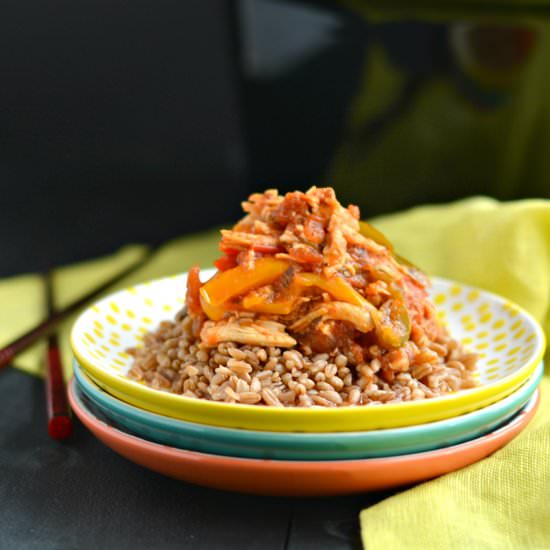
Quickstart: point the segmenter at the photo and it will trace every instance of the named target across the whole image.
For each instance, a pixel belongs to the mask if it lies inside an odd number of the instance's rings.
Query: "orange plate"
[[[110,448],[135,463],[168,476],[189,482],[219,489],[266,495],[295,496],[319,496],[349,494],[395,487],[427,480],[458,469],[480,460],[497,450],[519,434],[532,418],[539,404],[539,389],[520,413],[505,425],[491,433],[468,442],[435,451],[385,458],[333,461],[283,461],[228,457],[183,450],[151,442],[128,434],[112,427],[95,417],[77,395],[73,379],[69,389],[69,398],[74,412],[93,434]]]

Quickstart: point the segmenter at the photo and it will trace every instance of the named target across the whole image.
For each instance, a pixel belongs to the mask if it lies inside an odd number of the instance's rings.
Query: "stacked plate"
[[[126,289],[105,298],[84,312],[75,324],[71,337],[75,361],[70,397],[75,414],[105,444],[132,461],[172,477],[217,488],[272,495],[327,495],[352,493],[404,485],[439,476],[482,459],[510,441],[527,425],[538,407],[538,386],[543,370],[544,336],[538,324],[521,308],[493,294],[440,279],[433,279],[432,297],[452,335],[479,354],[479,386],[433,399],[368,406],[287,408],[213,402],[155,390],[125,376],[132,363],[126,349],[139,345],[144,333],[173,316],[181,308],[186,278],[185,274]]]

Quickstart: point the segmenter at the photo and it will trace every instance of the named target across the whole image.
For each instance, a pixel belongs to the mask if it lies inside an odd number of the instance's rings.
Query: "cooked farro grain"
[[[131,378],[142,381],[154,388],[196,398],[233,403],[295,407],[335,407],[397,402],[430,398],[475,385],[471,370],[476,358],[475,354],[465,352],[457,342],[448,338],[420,347],[412,341],[406,362],[398,349],[383,354],[377,349],[369,349],[363,363],[353,366],[353,359],[336,349],[330,353],[315,354],[308,350],[285,350],[274,347],[261,347],[226,342],[212,348],[205,348],[192,334],[190,317],[179,314],[181,321],[165,322],[155,331],[146,335],[143,347],[130,350],[135,359],[129,374]],[[170,359],[170,350],[179,349],[178,358]]]
[[[196,398],[233,403],[294,407],[326,406],[334,407],[426,399],[473,386],[477,355],[466,352],[438,321],[435,308],[428,295],[429,280],[419,270],[395,254],[388,240],[371,226],[359,222],[359,209],[351,205],[345,209],[336,199],[333,189],[311,189],[305,193],[295,192],[281,197],[275,189],[253,195],[242,205],[247,215],[230,230],[223,231],[220,247],[224,254],[215,264],[219,272],[206,283],[200,281],[198,265],[190,269],[187,280],[186,308],[177,314],[173,322],[163,321],[156,331],[146,334],[143,347],[131,351],[135,359],[128,376],[161,390]]]

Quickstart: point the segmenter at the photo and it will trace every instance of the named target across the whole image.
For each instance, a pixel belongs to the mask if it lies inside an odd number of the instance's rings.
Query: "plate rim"
[[[150,388],[121,375],[115,375],[97,366],[80,352],[75,336],[84,321],[84,317],[95,304],[113,300],[116,295],[124,293],[128,289],[121,289],[102,298],[84,310],[72,326],[70,336],[71,349],[80,364],[95,380],[103,383],[116,393],[125,395],[127,399],[146,406],[149,410],[192,421],[202,418],[205,423],[230,427],[257,427],[258,422],[269,422],[273,431],[285,431],[272,426],[273,421],[284,421],[301,425],[294,430],[307,429],[318,432],[332,431],[307,424],[313,417],[325,422],[329,419],[336,423],[345,422],[358,426],[363,424],[367,429],[373,423],[387,428],[407,425],[407,413],[425,418],[420,423],[435,421],[482,407],[508,395],[521,385],[534,371],[543,358],[546,345],[546,338],[540,325],[530,313],[510,300],[490,291],[464,283],[440,277],[429,277],[433,283],[440,283],[447,286],[460,285],[466,289],[480,292],[503,304],[512,306],[524,315],[533,327],[536,335],[536,345],[530,357],[518,370],[488,384],[425,400],[392,403],[368,407],[311,408],[259,406],[243,404],[235,404],[196,399]],[[136,289],[180,277],[185,277],[187,272],[155,279],[133,286]],[[377,411],[383,406],[384,416],[376,423],[372,417],[382,416],[372,411]],[[363,422],[352,421],[360,410]],[[448,413],[449,409],[460,409],[459,413]],[[202,272],[206,274],[216,270],[209,269]],[[343,425],[340,431],[347,431]]]
[[[425,458],[442,458],[450,456],[460,451],[474,448],[481,445],[483,440],[493,440],[519,426],[526,427],[539,408],[541,391],[538,387],[523,408],[503,425],[487,434],[482,435],[471,440],[447,447],[403,455],[355,459],[348,459],[324,461],[264,459],[219,455],[177,448],[145,439],[122,431],[115,427],[109,425],[94,415],[82,402],[74,390],[75,381],[71,380],[69,387],[69,397],[71,405],[76,411],[77,416],[84,414],[93,425],[103,432],[111,433],[112,435],[137,447],[145,448],[151,452],[158,452],[167,453],[175,457],[181,456],[196,460],[206,459],[219,463],[227,462],[259,465],[267,463],[275,464],[279,467],[291,466],[300,470],[309,469],[324,471],[328,463],[332,466],[340,466],[368,464],[406,463]],[[77,402],[77,408],[73,406],[73,402]]]
[[[197,429],[197,433],[192,435],[200,436],[200,430],[212,430],[226,433],[228,440],[231,435],[258,437],[266,441],[273,437],[281,440],[286,439],[290,441],[305,440],[323,440],[326,444],[343,441],[351,441],[368,433],[374,433],[384,439],[404,435],[419,435],[426,427],[438,430],[443,429],[443,424],[459,421],[465,423],[474,416],[465,417],[486,411],[487,407],[475,410],[458,417],[444,419],[424,424],[398,427],[382,430],[334,432],[284,432],[261,430],[245,430],[223,426],[207,425],[176,418],[169,417],[150,411],[144,410],[118,399],[101,389],[75,360],[74,377],[78,388],[86,394],[90,392],[94,397],[90,398],[95,401],[95,395],[100,394],[105,401],[102,405],[107,408],[111,408],[109,402],[115,403],[116,407],[129,409],[138,421],[146,423],[151,420],[155,428],[173,431],[177,430],[177,423],[182,423],[184,428]],[[516,412],[527,403],[538,387],[544,372],[544,361],[541,361],[533,373],[522,386],[501,400],[489,405],[488,407],[502,405],[505,399],[510,399],[515,393],[532,386],[532,392],[526,396],[525,402],[517,407]],[[151,415],[151,418],[136,418]],[[466,425],[463,429],[470,429]]]

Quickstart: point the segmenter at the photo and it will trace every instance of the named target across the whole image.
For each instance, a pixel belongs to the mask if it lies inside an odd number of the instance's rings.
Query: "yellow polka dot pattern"
[[[529,316],[514,304],[492,294],[463,285],[451,284],[435,279],[431,294],[439,313],[447,319],[447,325],[452,335],[470,350],[479,355],[479,381],[485,384],[500,380],[524,367],[534,355],[536,337],[535,326]]]
[[[73,332],[73,343],[78,346],[84,356],[111,373],[122,375],[130,368],[132,357],[127,353],[128,349],[142,344],[144,334],[153,329],[163,320],[172,319],[176,312],[180,310],[184,301],[186,286],[186,275],[180,275],[132,287],[101,300],[88,309],[83,315],[84,324],[83,329]]]
[[[452,336],[459,340],[470,350],[479,355],[479,381],[483,384],[491,384],[527,367],[539,353],[543,344],[538,327],[529,316],[515,305],[495,295],[466,286],[434,278],[431,296],[436,305],[438,317],[448,328]],[[187,275],[179,275],[136,286],[103,299],[91,307],[82,315],[73,332],[73,345],[78,347],[79,353],[100,368],[113,374],[123,375],[129,369],[132,359],[126,351],[130,348],[141,345],[145,333],[155,328],[161,321],[172,318],[184,302]],[[213,271],[204,272],[203,279],[212,275]]]

